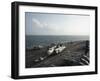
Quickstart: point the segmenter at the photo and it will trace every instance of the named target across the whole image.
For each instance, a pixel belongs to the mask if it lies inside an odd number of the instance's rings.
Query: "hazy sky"
[[[26,35],[89,35],[90,21],[90,16],[86,15],[88,16],[82,15],[69,15],[65,14],[67,15],[61,14],[54,14],[38,13],[26,12],[25,15],[25,26],[26,30],[24,31],[26,31]]]

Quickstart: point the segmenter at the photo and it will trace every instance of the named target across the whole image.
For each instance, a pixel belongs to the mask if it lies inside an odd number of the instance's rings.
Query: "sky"
[[[42,13],[26,12],[25,13],[25,34],[28,35],[89,35],[90,31],[89,33],[90,28],[89,30],[90,26],[90,16],[88,15],[83,15],[67,14],[58,14]]]

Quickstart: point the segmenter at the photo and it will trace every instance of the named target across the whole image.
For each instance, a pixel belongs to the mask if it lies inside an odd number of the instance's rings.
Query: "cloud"
[[[33,18],[32,20],[34,26],[35,25],[38,27],[43,28],[45,26],[37,19]]]
[[[37,27],[43,29],[44,29],[48,30],[46,29],[51,30],[55,29],[53,25],[51,24],[47,24],[47,22],[43,22],[42,20],[42,22],[37,19],[33,18],[32,21],[33,23],[33,27]]]
[[[35,18],[32,18],[32,26],[33,26],[31,30],[34,34],[46,34],[44,35],[49,34],[55,34],[56,32],[56,30],[57,32],[59,28],[54,24],[50,23],[51,22],[41,21]]]

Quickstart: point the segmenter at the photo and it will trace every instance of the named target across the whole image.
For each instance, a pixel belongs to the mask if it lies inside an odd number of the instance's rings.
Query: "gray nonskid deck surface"
[[[85,54],[85,48],[84,50],[85,45],[85,41],[75,41],[77,42],[67,43],[64,44],[66,47],[61,53],[48,56],[47,53],[47,49],[45,48],[38,50],[36,50],[26,51],[26,66],[27,68],[42,67],[50,67],[65,66],[72,66],[83,65],[87,65],[90,63],[87,64],[83,62],[82,63],[82,59],[85,59],[83,57]],[[39,58],[40,57],[45,57],[45,59],[43,59],[43,60],[36,63],[35,61],[34,63],[34,60]],[[88,61],[89,59],[89,53],[87,53]]]

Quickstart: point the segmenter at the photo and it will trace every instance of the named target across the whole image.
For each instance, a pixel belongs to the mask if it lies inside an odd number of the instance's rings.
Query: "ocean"
[[[71,36],[65,35],[67,36],[63,35],[65,36],[53,36],[45,35],[47,36],[42,35],[44,36],[40,35],[27,35],[25,36],[26,42],[25,40],[26,44],[26,48],[31,48],[35,46],[41,45],[42,46],[47,46],[51,44],[52,43],[60,43],[69,42],[83,40],[89,40],[89,36]]]

